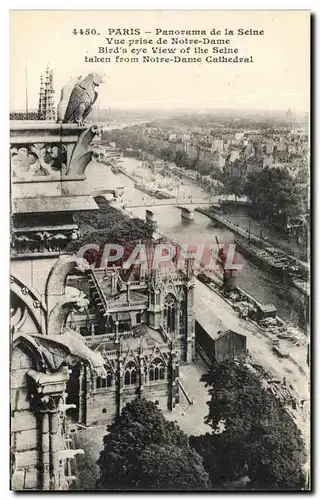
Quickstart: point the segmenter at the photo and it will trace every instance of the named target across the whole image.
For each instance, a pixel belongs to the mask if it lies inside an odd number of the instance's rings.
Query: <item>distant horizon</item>
[[[191,114],[211,114],[218,113],[226,115],[239,114],[243,113],[246,115],[250,114],[251,115],[256,114],[265,115],[270,117],[274,115],[277,117],[280,115],[285,116],[289,109],[293,116],[310,115],[310,109],[304,109],[280,108],[276,109],[254,108],[193,108],[190,107],[182,108],[162,109],[149,107],[132,108],[108,106],[104,108],[99,106],[98,108],[93,108],[93,114],[108,113],[118,113],[118,112],[131,114],[144,113],[151,113],[171,115],[175,114],[180,115],[184,113]],[[22,108],[18,108],[10,109],[10,113],[26,113],[26,107]],[[28,113],[33,113],[38,112],[38,108],[29,108]],[[57,104],[55,106],[57,109]]]

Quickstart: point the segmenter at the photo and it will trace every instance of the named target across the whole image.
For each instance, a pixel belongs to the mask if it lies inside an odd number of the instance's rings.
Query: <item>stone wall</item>
[[[115,389],[111,388],[111,389],[104,391],[91,393],[87,398],[86,403],[86,424],[87,426],[103,424],[108,424],[113,422],[117,414],[117,402],[116,393]]]
[[[39,425],[36,415],[31,408],[28,396],[26,375],[27,371],[34,367],[31,357],[20,348],[15,348],[12,353],[11,368],[11,381],[10,385],[11,399],[11,446],[14,451],[13,464],[13,472],[11,480],[11,486],[14,490],[37,489],[40,485],[39,455],[41,447],[39,432]]]
[[[169,396],[170,392],[168,388],[168,381],[163,380],[151,383],[147,386],[144,387],[143,395],[146,399],[158,404],[158,407],[163,411],[167,411],[169,403]]]
[[[120,399],[116,389],[112,387],[104,390],[99,390],[91,393],[87,396],[86,403],[86,425],[91,426],[105,424],[109,424],[113,422],[118,413]],[[167,380],[160,380],[162,381],[153,382],[145,385],[141,394],[139,394],[139,388],[135,386],[124,388],[123,392],[121,395],[121,404],[120,411],[128,403],[139,397],[143,397],[158,404],[159,408],[164,411],[168,410],[170,393]]]

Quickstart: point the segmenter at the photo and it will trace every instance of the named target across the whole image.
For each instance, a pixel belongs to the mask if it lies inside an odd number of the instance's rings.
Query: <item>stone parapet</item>
[[[11,191],[12,195],[12,253],[14,257],[26,254],[35,254],[62,253],[69,241],[79,238],[79,233],[73,219],[74,212],[95,210],[99,208],[91,195],[89,187],[86,182],[85,170],[92,160],[101,162],[105,160],[104,151],[91,144],[94,138],[100,135],[102,128],[94,124],[90,128],[71,124],[61,124],[42,120],[37,122],[19,121],[10,121],[10,130]],[[32,213],[36,217],[29,217]]]

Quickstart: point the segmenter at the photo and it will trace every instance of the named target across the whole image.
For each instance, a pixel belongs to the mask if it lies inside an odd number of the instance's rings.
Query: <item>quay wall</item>
[[[219,224],[223,227],[225,227],[234,233],[242,237],[248,238],[248,233],[244,230],[225,220],[219,213],[214,213],[213,211],[200,207],[198,207],[194,210],[208,217],[213,220]],[[274,246],[265,242],[253,234],[251,232],[250,238],[255,241],[260,243],[264,249],[269,246]],[[297,260],[294,256],[290,257],[291,259],[295,261],[296,265],[303,269],[304,272],[308,272],[308,268],[307,264]],[[288,255],[280,249],[277,248],[278,252],[284,255]]]

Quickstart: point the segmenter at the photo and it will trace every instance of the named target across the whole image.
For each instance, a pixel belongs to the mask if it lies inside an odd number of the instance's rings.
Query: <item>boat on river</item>
[[[182,219],[186,220],[186,221],[190,222],[194,220],[195,215],[193,210],[190,210],[192,211],[186,209],[181,211],[181,215]]]
[[[261,267],[272,273],[282,280],[288,297],[292,302],[301,307],[302,307],[306,314],[306,317],[309,318],[309,305],[310,287],[307,279],[303,277],[301,271],[297,265],[295,265],[295,261],[278,250],[271,247],[262,248],[252,242],[238,237],[235,241],[236,246],[240,253],[244,255]]]
[[[235,239],[235,243],[239,251],[244,255],[250,258],[254,262],[261,266],[261,267],[283,279],[287,283],[291,283],[293,278],[300,276],[300,268],[295,264],[295,260],[287,256],[280,251],[272,247],[261,247],[254,241],[246,240],[245,238],[237,237]]]

